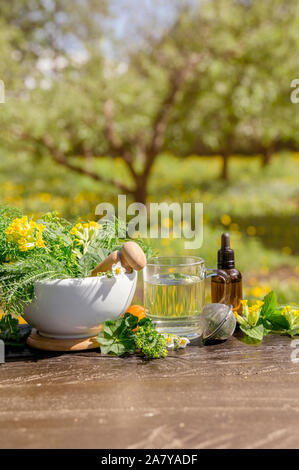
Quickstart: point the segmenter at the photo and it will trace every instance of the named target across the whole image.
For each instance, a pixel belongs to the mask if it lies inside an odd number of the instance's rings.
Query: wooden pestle
[[[138,271],[144,268],[146,264],[146,258],[144,253],[141,247],[136,243],[132,241],[123,243],[121,250],[113,252],[91,271],[91,276],[94,277],[100,272],[104,272],[111,271],[112,265],[120,261],[121,265],[126,269],[126,272],[130,273],[134,270]]]

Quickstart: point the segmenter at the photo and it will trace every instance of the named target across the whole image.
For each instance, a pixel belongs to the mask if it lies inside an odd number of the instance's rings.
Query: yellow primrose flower
[[[31,230],[32,229],[38,228],[38,226],[36,222],[34,221],[30,221],[29,225]]]
[[[20,251],[25,252],[29,250],[30,249],[34,248],[34,244],[32,243],[25,243],[21,242],[20,241],[19,246]]]
[[[102,225],[97,223],[98,222],[92,221],[90,222],[89,223],[89,230],[93,230],[91,229],[98,231],[102,228]]]
[[[76,237],[73,242],[78,246],[80,246],[80,250],[74,248],[73,251],[79,259],[87,250],[90,243],[94,238],[96,236],[99,229],[99,225],[94,222],[86,223],[78,223],[70,230],[70,234]]]
[[[283,316],[284,315],[288,314],[291,310],[291,306],[288,305],[284,307],[282,311]]]
[[[246,325],[246,321],[244,317],[238,314],[237,311],[233,310],[234,315],[239,324],[244,325]]]
[[[44,224],[40,223],[37,227],[39,231],[39,232],[43,232],[46,228],[46,226]]]
[[[249,324],[253,326],[256,325],[257,322],[259,318],[259,313],[258,309],[252,309],[248,317],[248,320]]]
[[[17,243],[19,247],[20,251],[25,252],[36,247],[44,247],[44,243],[41,236],[46,227],[42,224],[38,224],[34,221],[28,221],[28,216],[22,216],[24,217],[14,219],[10,226],[6,230],[6,235],[9,242]]]
[[[257,300],[255,304],[248,306],[248,301],[249,300],[245,299],[240,301],[242,306],[243,306],[242,311],[242,315],[238,315],[238,313],[234,312],[236,318],[239,324],[244,325],[248,324],[251,326],[255,326],[257,323],[259,319],[261,311],[262,306],[264,302]]]
[[[39,248],[44,248],[45,246],[45,244],[41,237],[39,238],[38,239],[36,243],[36,246]]]

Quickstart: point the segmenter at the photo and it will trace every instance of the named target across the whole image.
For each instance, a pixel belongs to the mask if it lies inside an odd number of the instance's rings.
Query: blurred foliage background
[[[0,77],[5,83],[6,103],[0,105],[0,202],[21,207],[28,213],[36,215],[51,210],[57,210],[67,218],[95,219],[95,206],[101,201],[117,203],[117,194],[126,194],[129,202],[171,201],[204,203],[204,244],[197,254],[205,258],[210,266],[214,266],[222,230],[230,231],[239,267],[244,273],[247,297],[261,297],[271,289],[276,289],[281,302],[299,302],[299,136],[299,108],[290,102],[291,81],[298,77],[299,21],[299,5],[297,0],[138,0],[72,0],[13,0],[0,3]],[[184,253],[183,241],[170,238],[154,241],[161,254]]]

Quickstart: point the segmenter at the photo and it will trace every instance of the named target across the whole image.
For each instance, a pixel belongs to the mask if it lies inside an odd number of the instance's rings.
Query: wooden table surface
[[[291,341],[288,337],[268,336],[260,346],[248,346],[234,337],[224,343],[204,347],[190,346],[185,350],[172,354],[164,360],[145,361],[138,357],[121,358],[103,357],[97,351],[54,355],[26,352],[21,356],[10,356],[5,364],[0,366],[0,448],[11,448],[197,448],[299,448],[299,364],[291,362]]]

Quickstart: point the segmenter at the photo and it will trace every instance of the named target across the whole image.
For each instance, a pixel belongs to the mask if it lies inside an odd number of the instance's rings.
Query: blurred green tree
[[[290,81],[298,75],[298,58],[295,51],[299,48],[299,3],[295,0],[291,0],[286,3],[280,0],[266,1],[256,1],[217,0],[205,2],[199,9],[197,15],[192,15],[187,11],[179,20],[172,32],[173,41],[177,47],[193,48],[201,57],[198,73],[193,76],[177,104],[168,127],[166,146],[169,150],[180,155],[187,155],[191,153],[199,155],[221,155],[223,163],[220,177],[228,180],[228,165],[231,154],[248,155],[261,154],[263,165],[268,163],[274,153],[286,148],[292,150],[298,149],[297,131],[299,114],[297,108],[290,101]]]
[[[72,21],[61,26],[60,16],[47,7],[46,24],[52,24],[50,37],[37,34],[41,27],[30,20],[26,28],[22,22],[24,18],[31,19],[30,11],[18,17],[8,9],[10,16],[6,13],[7,27],[23,34],[22,39],[34,51],[38,49],[41,55],[35,59],[48,58],[46,70],[37,67],[27,78],[36,80],[23,92],[23,98],[13,99],[6,109],[2,137],[15,149],[19,146],[42,158],[50,158],[58,164],[98,181],[110,183],[138,201],[145,202],[152,168],[160,152],[169,151],[183,157],[191,154],[204,155],[221,155],[223,161],[221,177],[227,180],[229,156],[233,154],[261,154],[266,164],[271,154],[283,148],[299,148],[296,133],[298,119],[296,107],[290,103],[290,84],[298,69],[296,54],[299,44],[299,6],[295,0],[289,0],[287,4],[281,0],[263,1],[210,0],[199,4],[198,8],[180,10],[175,22],[158,38],[147,28],[142,47],[130,48],[121,60],[103,52],[103,44],[99,40],[101,36],[100,17],[94,14],[91,2],[86,24],[95,17],[97,21],[93,22],[88,36],[89,27],[81,29],[79,0],[66,13]],[[127,182],[115,175],[107,177],[101,173],[100,161],[103,156],[122,159],[127,168],[129,177]],[[75,50],[66,47],[68,35],[74,26],[78,41]],[[58,14],[63,7],[60,2],[49,2],[59,7]],[[50,50],[55,56],[48,55],[48,38]],[[95,35],[93,27],[98,28]]]
[[[103,19],[108,15],[107,0],[73,0],[69,2],[62,0],[12,0],[11,2],[0,2],[0,16],[3,21],[12,28],[21,31],[22,35],[18,39],[13,42],[14,48],[24,57],[29,61],[29,57],[37,59],[45,56],[54,58],[55,55],[69,54],[73,50],[79,51],[85,48],[86,43],[90,43],[97,44],[100,38]]]

